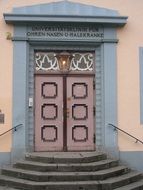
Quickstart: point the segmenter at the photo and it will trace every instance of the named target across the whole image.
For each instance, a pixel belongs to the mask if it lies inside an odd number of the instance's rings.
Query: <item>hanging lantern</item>
[[[61,53],[56,55],[56,56],[58,60],[59,67],[60,71],[61,71],[65,72],[70,70],[70,67],[72,56],[73,58],[72,54],[71,54],[67,52],[63,52]]]

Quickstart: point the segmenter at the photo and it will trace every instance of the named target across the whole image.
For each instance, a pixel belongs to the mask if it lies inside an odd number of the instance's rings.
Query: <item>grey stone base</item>
[[[106,153],[108,157],[113,158],[119,159],[119,151],[118,147],[108,147],[98,146],[97,145],[96,150],[99,151]]]
[[[129,166],[130,168],[143,172],[143,151],[120,151],[119,154],[119,158],[121,161],[122,162]]]
[[[10,164],[11,162],[11,153],[9,152],[0,152],[0,167],[2,167],[2,165]]]
[[[26,151],[24,148],[15,148],[17,149],[12,149],[11,154],[11,163],[13,163],[20,159],[24,158]]]
[[[10,152],[0,152],[0,169],[3,165],[7,165],[12,164],[18,160],[24,157],[25,155],[25,150],[21,148],[20,150],[20,148],[18,149],[13,150]]]

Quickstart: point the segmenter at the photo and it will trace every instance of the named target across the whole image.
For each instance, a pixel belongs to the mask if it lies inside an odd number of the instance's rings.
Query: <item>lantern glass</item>
[[[58,60],[60,70],[63,71],[69,71],[70,70],[70,66],[72,57],[72,55],[67,52],[63,52],[61,53],[56,56]]]

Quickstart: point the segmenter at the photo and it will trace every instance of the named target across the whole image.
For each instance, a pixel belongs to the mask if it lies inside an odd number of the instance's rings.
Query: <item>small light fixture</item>
[[[73,55],[65,51],[63,52],[56,55],[56,56],[58,60],[59,66],[60,71],[64,72],[68,72],[70,69],[71,60],[73,56],[71,56]]]

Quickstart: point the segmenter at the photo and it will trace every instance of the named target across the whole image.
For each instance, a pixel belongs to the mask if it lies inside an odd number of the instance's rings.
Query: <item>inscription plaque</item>
[[[34,26],[29,26],[27,32],[27,37],[34,38],[39,38],[60,39],[58,38],[65,39],[83,39],[81,40],[88,39],[92,39],[96,40],[99,39],[103,39],[104,37],[104,35],[103,28],[101,28],[94,26],[58,26],[40,25],[36,25]]]

